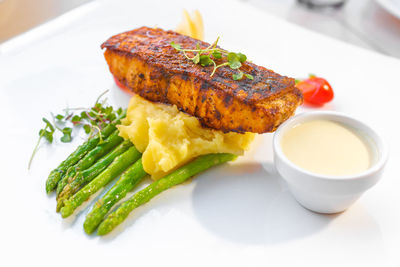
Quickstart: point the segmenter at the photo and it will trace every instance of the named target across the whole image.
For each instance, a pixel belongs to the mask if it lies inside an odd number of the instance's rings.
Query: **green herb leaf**
[[[241,61],[231,61],[233,62],[229,62],[229,65],[231,69],[238,69],[243,65],[239,62]]]
[[[111,122],[115,120],[117,116],[116,117],[115,113],[111,113],[107,115],[106,118],[107,120]]]
[[[115,123],[116,120],[120,118],[124,111],[121,107],[115,111],[113,107],[106,104],[106,98],[102,98],[108,90],[107,90],[98,97],[94,105],[89,108],[74,108],[71,110],[80,110],[81,112],[77,115],[70,113],[70,109],[65,109],[65,115],[58,114],[55,117],[51,112],[52,122],[45,118],[42,118],[43,122],[46,124],[44,128],[39,131],[39,137],[36,144],[29,161],[28,168],[31,166],[32,161],[38,150],[42,139],[46,139],[50,143],[52,143],[56,137],[54,132],[58,131],[62,133],[60,140],[65,143],[72,141],[72,133],[73,129],[77,125],[82,125],[86,134],[100,133],[103,128],[110,123]],[[62,128],[61,125],[67,126],[73,125],[74,127],[66,127]]]
[[[180,50],[181,49],[181,45],[179,44],[174,43],[176,42],[171,42],[170,45],[177,50]]]
[[[204,67],[214,65],[214,67],[210,75],[211,78],[219,67],[229,66],[232,69],[236,70],[242,68],[242,63],[246,62],[247,58],[243,53],[239,53],[229,52],[216,46],[219,40],[218,36],[217,40],[206,48],[201,49],[200,41],[196,43],[196,49],[182,49],[180,45],[173,42],[170,43],[175,49],[182,52],[187,59],[192,61],[195,64],[199,64]],[[238,80],[242,78],[244,74],[239,72],[232,75]],[[226,55],[227,62],[219,62],[218,66],[214,59],[222,59]],[[249,79],[253,79],[254,77],[249,74],[245,76]],[[194,53],[193,57],[188,56],[187,52]]]
[[[196,55],[192,60],[194,64],[198,64],[200,61],[200,53],[197,53]]]
[[[71,142],[72,138],[71,136],[72,130],[72,128],[66,127],[62,129],[63,136],[59,139],[64,143]]]
[[[59,121],[60,121],[65,118],[64,117],[64,116],[60,114],[58,114],[55,118]]]
[[[245,77],[251,80],[253,80],[254,79],[252,75],[248,74],[245,73],[245,75],[244,73]]]
[[[227,58],[229,65],[231,69],[236,69],[240,68],[242,64],[241,63],[239,59],[239,58],[236,53],[230,52],[229,54],[228,52]]]
[[[45,131],[44,135],[43,135],[48,142],[51,143],[53,142],[53,132],[47,131]]]
[[[55,131],[55,130],[54,126],[45,118],[42,118],[42,119],[50,129],[52,133],[53,132]]]
[[[113,107],[111,106],[109,106],[105,108],[103,112],[107,114],[108,116],[108,114],[112,114],[113,110]]]
[[[84,119],[88,119],[87,112],[86,111],[82,111],[80,114],[81,118]]]
[[[96,102],[95,106],[91,109],[95,110],[100,110],[102,107],[102,103]]]
[[[209,55],[201,55],[200,58],[200,65],[204,67],[207,66],[214,64],[211,62],[213,62]]]
[[[212,54],[215,59],[221,59],[222,57],[222,56],[221,52],[220,52],[216,50],[216,52],[215,50]]]
[[[90,133],[92,128],[91,127],[89,124],[85,124],[83,127],[84,130],[86,134],[89,134]]]
[[[71,142],[72,139],[70,134],[68,134],[64,133],[64,134],[60,139],[62,142],[67,143]]]
[[[227,55],[227,58],[228,62],[238,61],[240,62],[236,54],[237,53],[231,52],[230,51]]]
[[[295,79],[295,84],[297,84],[302,81],[298,79]]]
[[[43,136],[49,143],[52,143],[53,141],[53,132],[45,130],[46,129],[41,129],[39,132],[39,136]]]
[[[73,124],[80,122],[81,121],[81,117],[78,115],[76,115],[72,117],[71,122],[75,123]]]
[[[239,53],[236,54],[239,59],[240,62],[243,63],[247,60],[247,59],[246,55],[243,54],[239,52]]]
[[[243,72],[239,71],[238,73],[232,75],[232,78],[235,80],[241,80],[243,77]]]

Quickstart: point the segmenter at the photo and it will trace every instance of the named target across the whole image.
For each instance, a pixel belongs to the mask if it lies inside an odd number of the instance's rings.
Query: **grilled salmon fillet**
[[[183,53],[175,50],[170,44],[174,42],[185,48],[195,48],[198,42],[202,48],[208,48],[209,44],[175,32],[145,27],[144,27],[116,35],[104,42],[101,47],[106,48],[104,55],[111,72],[118,81],[135,93],[151,101],[177,105],[180,110],[198,118],[203,126],[227,132],[231,131],[240,133],[247,132],[262,133],[274,131],[279,125],[291,116],[302,102],[302,95],[295,85],[294,79],[280,75],[268,69],[246,61],[240,69],[245,73],[251,74],[254,78],[253,80],[246,78],[236,81],[232,79],[232,73],[238,73],[227,66],[219,68],[211,78],[212,66],[204,67],[194,63],[184,57]],[[215,62],[218,64],[227,60],[223,58]]]

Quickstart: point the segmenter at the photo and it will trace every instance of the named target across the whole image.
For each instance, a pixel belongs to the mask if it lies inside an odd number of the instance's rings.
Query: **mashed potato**
[[[238,155],[242,155],[254,138],[255,134],[251,133],[242,134],[234,133],[227,133],[202,127],[197,118],[179,111],[176,106],[172,106],[158,103],[153,103],[146,100],[135,94],[130,101],[126,117],[118,128],[122,137],[131,141],[142,154],[142,161],[144,169],[147,173],[151,174],[154,179],[160,178],[197,156],[212,153],[232,153]]]

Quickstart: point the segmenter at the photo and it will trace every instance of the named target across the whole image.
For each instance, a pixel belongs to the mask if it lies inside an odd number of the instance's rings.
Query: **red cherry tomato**
[[[127,87],[123,84],[114,76],[113,77],[115,82],[118,87],[124,91],[130,94],[133,94],[133,92]]]
[[[301,81],[296,84],[296,86],[302,93],[304,97],[304,102],[313,105],[317,106],[321,106],[330,101],[334,98],[334,94],[331,85],[323,78],[314,76],[310,76],[310,78]]]

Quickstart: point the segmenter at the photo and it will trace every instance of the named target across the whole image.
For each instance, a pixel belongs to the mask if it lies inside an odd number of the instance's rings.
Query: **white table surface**
[[[261,10],[269,12],[285,20],[311,30],[376,52],[395,57],[400,58],[400,18],[393,15],[386,10],[375,0],[347,0],[344,6],[338,9],[310,9],[299,3],[295,0],[241,0]],[[400,6],[400,0],[385,0],[389,2],[398,2],[397,6]]]
[[[66,106],[88,106],[104,89],[111,88],[110,102],[116,106],[128,100],[114,85],[98,45],[113,34],[144,25],[174,28],[181,16],[181,7],[192,9],[198,7],[198,2],[160,1],[124,2],[103,0],[87,4],[5,44],[0,55],[0,111],[3,116],[0,137],[3,141],[0,162],[2,173],[0,200],[2,212],[0,223],[1,266],[128,266],[132,265],[153,266],[399,266],[400,262],[400,209],[399,178],[400,146],[398,116],[400,61],[343,43],[288,23],[248,5],[230,1],[202,1],[200,8],[205,20],[206,40],[211,41],[221,34],[221,45],[229,50],[242,51],[255,63],[266,66],[280,73],[295,77],[304,76],[311,72],[322,75],[330,81],[336,93],[334,102],[324,108],[345,112],[362,119],[381,132],[389,145],[391,154],[383,179],[363,196],[345,213],[329,216],[312,213],[297,204],[273,168],[270,134],[260,137],[251,151],[238,162],[208,171],[192,181],[162,194],[147,205],[139,209],[109,237],[101,238],[84,234],[82,224],[90,205],[80,211],[78,216],[63,221],[55,211],[55,198],[45,196],[44,185],[48,173],[81,142],[77,136],[73,144],[42,145],[30,171],[26,167],[44,116],[48,116],[50,111],[58,112]]]
[[[345,5],[339,9],[310,9],[299,3],[295,0],[231,0],[234,1],[240,1],[253,6],[259,9],[273,14],[288,21],[306,28],[373,51],[400,58],[400,19],[383,8],[378,2],[388,3],[387,6],[400,6],[400,0],[347,0]],[[0,0],[0,44],[5,41],[34,27],[58,16],[77,6],[81,5],[87,2],[97,0],[59,0],[55,1],[51,0]]]
[[[5,41],[32,28],[44,23],[70,10],[83,4],[84,3],[93,0],[56,0],[58,1],[50,0],[0,0],[0,44]]]

